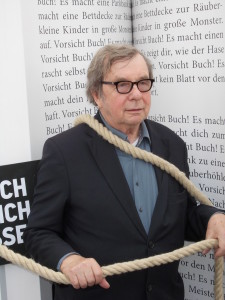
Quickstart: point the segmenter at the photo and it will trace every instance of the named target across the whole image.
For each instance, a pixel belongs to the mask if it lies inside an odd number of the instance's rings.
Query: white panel
[[[7,300],[40,300],[39,278],[38,276],[19,267],[10,264],[5,266],[5,276],[6,280],[7,296]]]
[[[25,76],[24,57],[21,20],[20,3],[18,0],[0,0],[0,37],[1,41],[0,52],[0,83],[1,87],[0,92],[0,138],[1,142],[0,153],[0,165],[11,164],[30,160],[31,157],[30,150],[29,128]],[[0,266],[1,291],[0,296],[0,300],[40,300],[40,288],[39,277],[16,266],[10,265]]]
[[[0,164],[10,164],[30,160],[30,149],[29,128],[25,77],[24,54],[23,47],[21,19],[20,6],[20,2],[16,0],[7,1],[5,0],[1,0],[0,5],[0,9],[1,13],[0,18],[0,36],[1,40],[0,57],[0,63],[1,67],[0,72],[0,82],[1,86],[0,93],[0,135],[1,139],[0,156]]]

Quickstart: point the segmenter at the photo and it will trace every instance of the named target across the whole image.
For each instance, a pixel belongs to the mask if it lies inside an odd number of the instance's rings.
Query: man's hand
[[[111,286],[109,284],[103,276],[103,273],[101,268],[94,258],[85,258],[79,255],[74,254],[69,256],[64,259],[61,265],[61,270],[64,274],[70,281],[73,287],[76,289],[82,288],[82,289],[93,286],[94,285],[100,285],[102,288],[107,289]]]
[[[218,239],[219,245],[220,246],[216,249],[215,250],[214,255],[215,253],[215,257],[225,256],[225,215],[221,213],[216,213],[210,218],[208,223],[206,235],[206,239]],[[205,254],[209,252],[209,250],[205,250],[201,253]]]

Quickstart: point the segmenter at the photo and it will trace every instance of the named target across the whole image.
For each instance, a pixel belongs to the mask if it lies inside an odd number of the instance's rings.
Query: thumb
[[[105,289],[111,288],[110,287],[110,285],[106,279],[105,278],[99,283],[99,287],[100,286]]]

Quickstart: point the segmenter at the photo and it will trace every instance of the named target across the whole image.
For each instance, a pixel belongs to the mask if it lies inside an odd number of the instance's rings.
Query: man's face
[[[126,134],[131,131],[137,129],[142,121],[148,116],[151,100],[151,96],[150,91],[146,92],[140,92],[135,84],[132,90],[127,94],[121,94],[117,92],[115,85],[109,85],[103,84],[102,89],[102,95],[93,95],[94,98],[104,118],[110,126],[123,132]],[[122,61],[118,61],[113,64],[110,71],[103,80],[112,82],[123,81],[131,81],[136,82],[142,79],[148,79],[149,75],[148,68],[142,56],[138,54],[130,60]]]

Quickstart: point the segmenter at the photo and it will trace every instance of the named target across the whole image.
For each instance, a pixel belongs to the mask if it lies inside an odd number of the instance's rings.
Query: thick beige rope
[[[210,201],[203,195],[196,188],[186,177],[185,175],[174,166],[153,154],[134,147],[128,143],[121,140],[114,135],[90,116],[81,116],[76,121],[76,125],[85,122],[107,141],[124,151],[134,156],[145,160],[159,167],[177,179],[188,191],[194,197],[201,202],[210,205],[212,205]],[[128,262],[118,263],[111,265],[102,267],[102,269],[104,276],[110,276],[143,269],[175,261],[203,250],[218,247],[218,241],[214,239],[211,239],[199,242],[168,253],[146,258]],[[25,257],[17,253],[17,254],[3,245],[0,245],[0,256],[11,262],[34,272],[46,279],[58,283],[69,284],[69,282],[65,275],[60,272],[56,272],[40,265],[32,260]],[[214,291],[216,300],[224,300],[223,289],[222,285],[223,281],[223,258],[219,258],[215,260],[215,282]]]
[[[105,277],[139,270],[145,269],[151,267],[158,266],[162,264],[166,264],[194,254],[205,249],[210,249],[218,246],[218,241],[214,239],[209,239],[193,244],[189,245],[166,254],[162,254],[150,257],[127,262],[117,263],[110,265],[102,267],[103,274]],[[65,276],[62,272],[56,272],[43,266],[31,259],[25,257],[19,254],[14,252],[3,245],[0,245],[0,256],[6,260],[11,262],[26,269],[34,272],[46,279],[57,283],[70,284],[69,280]],[[221,297],[216,299],[222,299]]]

